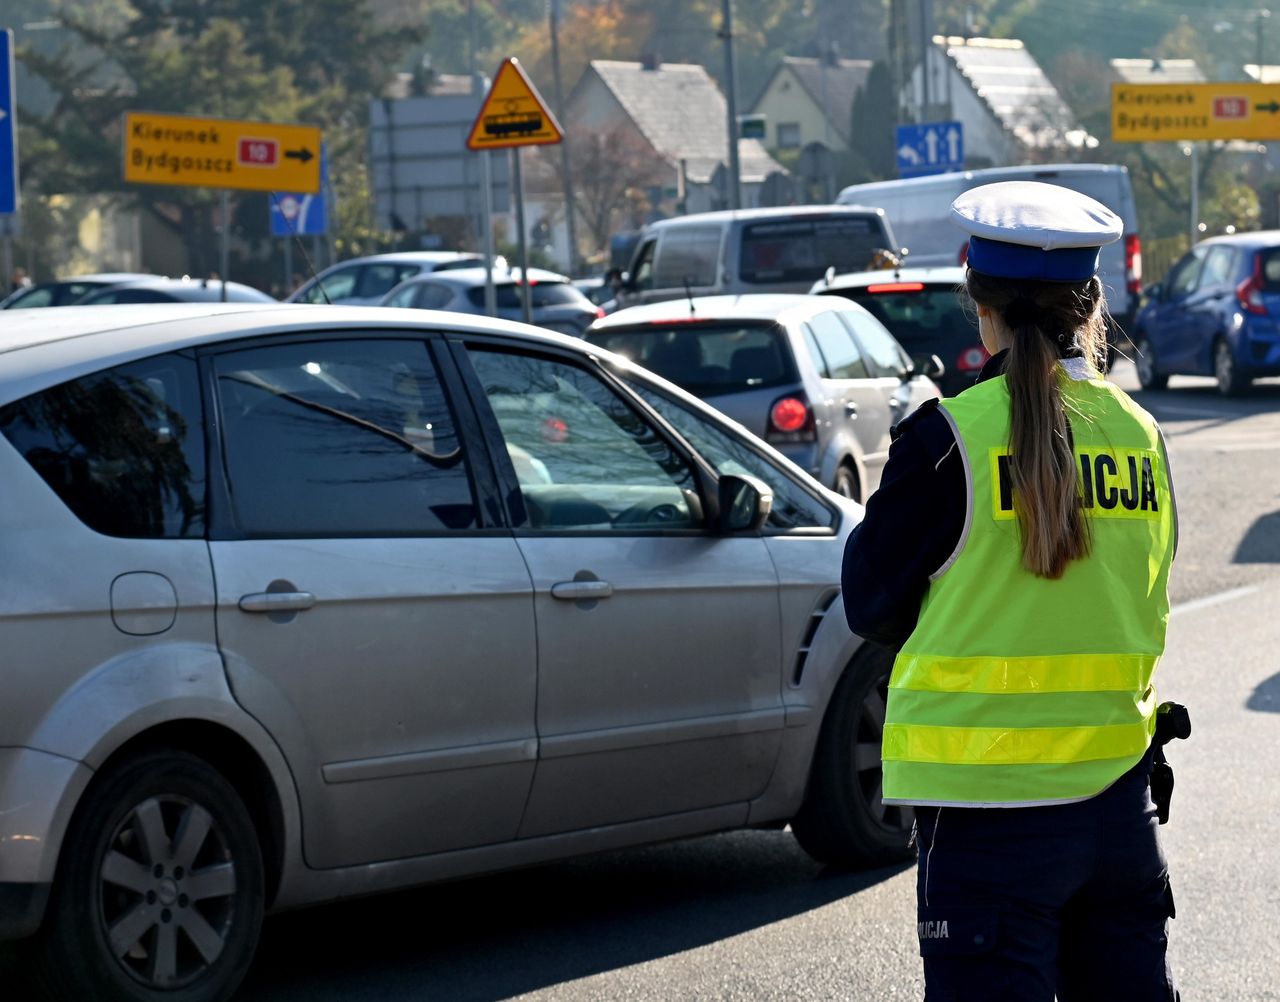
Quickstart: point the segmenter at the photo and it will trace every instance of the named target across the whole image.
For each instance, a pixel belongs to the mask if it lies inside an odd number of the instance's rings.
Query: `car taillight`
[[[974,372],[980,370],[990,356],[984,347],[980,345],[967,348],[961,352],[956,361],[956,367],[958,371],[967,372]]]
[[[604,309],[600,306],[596,306],[595,310],[595,314],[598,319],[602,319],[607,315]]]
[[[1139,294],[1142,289],[1142,258],[1140,237],[1136,234],[1126,235],[1124,244],[1125,260],[1126,287],[1128,292],[1135,295]]]
[[[1262,255],[1254,253],[1253,268],[1251,275],[1238,285],[1235,291],[1238,302],[1242,310],[1255,315],[1266,315],[1268,311],[1262,296],[1264,281],[1262,266]]]
[[[812,410],[804,396],[800,394],[793,394],[781,398],[774,402],[770,409],[766,440],[772,442],[803,442],[816,440],[816,429]]]

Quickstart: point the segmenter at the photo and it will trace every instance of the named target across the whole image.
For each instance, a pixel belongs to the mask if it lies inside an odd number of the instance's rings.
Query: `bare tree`
[[[611,233],[638,225],[648,204],[646,188],[673,182],[673,171],[635,131],[624,127],[601,131],[579,127],[568,130],[574,158],[573,170],[578,213],[588,230],[592,254],[607,247]]]

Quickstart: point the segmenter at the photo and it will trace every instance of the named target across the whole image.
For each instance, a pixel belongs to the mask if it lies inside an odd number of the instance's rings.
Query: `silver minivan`
[[[1059,185],[1092,197],[1119,215],[1124,224],[1123,240],[1102,248],[1099,270],[1112,316],[1127,333],[1138,309],[1142,286],[1142,257],[1137,205],[1127,167],[1121,165],[1087,164],[1000,167],[854,185],[844,188],[837,199],[842,204],[881,207],[909,253],[910,267],[942,267],[963,264],[968,237],[950,222],[950,206],[956,197],[975,186],[1006,181],[1037,181]]]
[[[884,212],[877,208],[824,205],[700,213],[654,222],[644,229],[618,291],[619,307],[689,296],[761,293],[804,293],[832,267],[838,273],[866,269],[877,251],[898,246]]]
[[[882,864],[907,857],[912,812],[881,802],[879,752],[891,655],[850,634],[839,597],[842,548],[862,509],[824,489],[774,449],[670,383],[582,340],[492,319],[418,309],[216,304],[16,311],[0,321],[0,941],[30,937],[15,953],[42,973],[41,990],[6,984],[6,998],[86,1002],[224,1002],[250,965],[264,912],[544,862],[573,855],[744,827],[791,827],[803,847],[823,862]]]

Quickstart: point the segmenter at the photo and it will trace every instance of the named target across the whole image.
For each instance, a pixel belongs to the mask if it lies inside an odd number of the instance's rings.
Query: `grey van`
[[[643,230],[619,290],[619,306],[630,306],[682,297],[726,294],[775,293],[804,293],[832,267],[838,272],[856,271],[867,267],[876,250],[896,248],[893,232],[882,209],[847,205],[824,205],[700,213],[654,222]]]
[[[1142,257],[1136,204],[1127,167],[1117,165],[1073,164],[1002,167],[856,185],[844,188],[837,199],[839,203],[881,207],[910,254],[909,262],[914,268],[962,265],[968,238],[950,222],[950,204],[962,192],[984,184],[1016,180],[1030,180],[1056,184],[1082,193],[1106,205],[1124,221],[1123,239],[1102,249],[1099,271],[1112,315],[1124,331],[1129,331],[1138,307],[1142,286]]]

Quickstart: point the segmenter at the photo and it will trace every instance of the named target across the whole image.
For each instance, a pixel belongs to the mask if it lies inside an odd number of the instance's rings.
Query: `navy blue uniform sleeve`
[[[967,488],[960,448],[945,417],[929,405],[902,422],[895,434],[879,488],[868,499],[865,518],[847,540],[842,571],[842,595],[849,627],[863,638],[897,651],[914,629],[930,576],[949,559],[961,539],[967,503]]]

